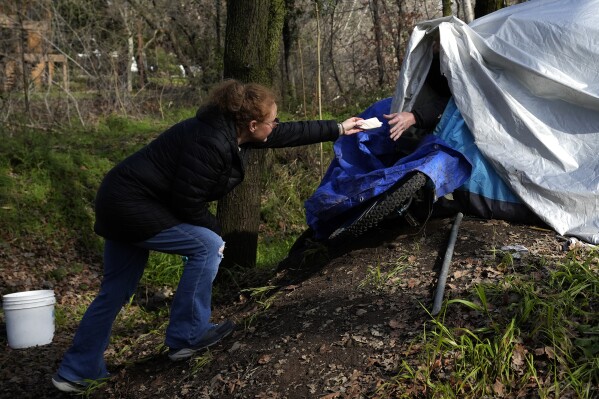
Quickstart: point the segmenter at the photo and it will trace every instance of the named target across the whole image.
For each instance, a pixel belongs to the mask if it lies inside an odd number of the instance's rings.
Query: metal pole
[[[451,262],[458,231],[463,215],[460,211],[456,216],[450,235],[448,244],[437,284],[436,295],[435,293],[433,308],[431,314],[434,316],[440,312],[446,283],[449,266]]]

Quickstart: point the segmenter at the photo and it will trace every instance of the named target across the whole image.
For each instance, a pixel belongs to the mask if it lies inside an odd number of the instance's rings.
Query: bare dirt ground
[[[344,248],[329,248],[328,256],[316,247],[285,260],[276,276],[261,285],[275,287],[257,302],[245,292],[214,306],[214,319],[228,317],[239,323],[238,330],[210,350],[210,362],[202,364],[198,359],[173,363],[169,361],[158,334],[143,334],[144,330],[114,332],[130,338],[131,348],[111,346],[106,356],[113,377],[88,396],[98,398],[377,398],[377,388],[397,374],[402,361],[413,362],[424,326],[429,321],[439,268],[444,257],[453,218],[429,220],[424,226],[378,229]],[[497,220],[482,220],[465,217],[460,226],[445,291],[445,298],[466,298],[474,283],[499,280],[518,269],[522,263],[559,260],[565,256],[564,243],[555,232],[531,226],[512,224]],[[48,252],[41,243],[0,246],[1,293],[44,288],[54,288],[58,306],[83,300],[98,289],[101,260],[82,258],[67,247],[62,251]],[[66,398],[52,387],[50,380],[72,338],[73,329],[57,329],[52,345],[15,351],[7,346],[6,334],[0,335],[0,398]],[[501,247],[522,245],[527,251],[517,253],[512,268],[499,267]],[[445,323],[469,326],[469,313],[452,308],[445,315]],[[398,270],[384,279],[377,278],[377,271]],[[426,397],[414,387],[414,392],[402,392],[408,397]],[[70,272],[67,266],[79,264],[78,272]]]

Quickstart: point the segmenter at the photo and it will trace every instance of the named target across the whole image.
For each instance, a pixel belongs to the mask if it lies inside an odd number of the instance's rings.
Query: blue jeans
[[[146,265],[150,250],[186,256],[187,260],[171,307],[170,321],[166,333],[166,345],[172,348],[187,348],[194,345],[210,327],[212,285],[223,255],[224,242],[220,236],[207,228],[185,224],[181,224],[163,231],[146,241],[135,243],[125,243],[106,240],[104,250],[104,274],[99,293],[83,316],[71,346],[64,356],[58,372],[61,377],[71,381],[95,380],[107,377],[108,373],[103,355],[108,345],[113,323],[120,310],[129,300],[134,293]]]

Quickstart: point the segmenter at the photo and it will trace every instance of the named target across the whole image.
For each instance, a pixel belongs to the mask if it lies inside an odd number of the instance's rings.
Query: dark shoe
[[[87,386],[86,384],[79,383],[70,381],[65,379],[57,373],[52,377],[52,382],[55,387],[59,390],[63,392],[74,393],[80,393],[86,390]]]
[[[230,334],[235,329],[236,325],[230,320],[226,320],[221,323],[215,325],[204,334],[200,340],[195,346],[188,348],[181,348],[179,349],[171,348],[168,355],[171,360],[175,361],[190,358],[192,355],[201,350],[209,347],[215,344]]]

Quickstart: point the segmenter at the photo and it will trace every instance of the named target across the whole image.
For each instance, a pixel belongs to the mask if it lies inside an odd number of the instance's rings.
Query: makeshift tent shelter
[[[599,244],[599,54],[599,0],[534,0],[503,9],[467,24],[453,17],[437,19],[419,24],[413,31],[392,102],[391,111],[410,110],[418,99],[431,61],[433,40],[438,36],[441,46],[441,71],[446,76],[457,108],[478,149],[493,169],[520,201],[560,234],[574,236],[594,244]],[[309,224],[315,205],[312,197],[306,203]],[[324,198],[317,191],[315,197]],[[326,176],[334,175],[330,169]]]

